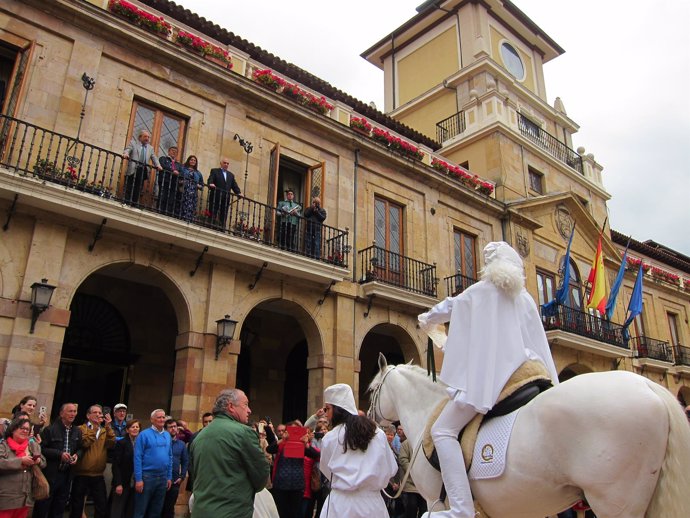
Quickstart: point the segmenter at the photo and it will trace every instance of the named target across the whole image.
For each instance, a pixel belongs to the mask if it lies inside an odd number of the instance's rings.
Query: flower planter
[[[227,69],[230,68],[230,63],[227,62],[219,58],[214,57],[208,54],[204,54],[204,59],[220,66]]]
[[[367,137],[369,137],[371,136],[371,132],[370,130],[366,130],[355,126],[351,126],[351,127],[354,131],[363,135]]]

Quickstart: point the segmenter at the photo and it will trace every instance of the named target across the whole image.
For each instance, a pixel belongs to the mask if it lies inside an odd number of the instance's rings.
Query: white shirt
[[[343,448],[345,429],[342,423],[325,435],[322,441],[320,468],[325,477],[331,481],[331,492],[322,509],[321,517],[336,518],[370,518],[387,516],[385,505],[379,491],[386,487],[390,478],[396,474],[398,469],[397,462],[383,431],[379,427],[365,451],[349,449],[343,454]]]

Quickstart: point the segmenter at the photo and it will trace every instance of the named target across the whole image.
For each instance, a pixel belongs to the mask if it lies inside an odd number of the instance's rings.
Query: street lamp
[[[224,318],[216,321],[217,327],[217,338],[215,359],[218,360],[220,353],[233,338],[236,326],[238,322],[231,319],[229,315],[226,314]]]
[[[47,284],[47,279],[44,277],[40,283],[36,282],[31,285],[32,294],[31,295],[31,304],[32,314],[30,332],[32,335],[34,332],[36,322],[41,313],[48,309],[55,286]]]

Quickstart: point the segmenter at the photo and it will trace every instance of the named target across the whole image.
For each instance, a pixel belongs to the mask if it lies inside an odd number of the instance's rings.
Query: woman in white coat
[[[360,416],[355,405],[352,389],[347,384],[337,384],[326,388],[324,392],[325,412],[333,428],[322,440],[320,468],[325,477],[330,481],[331,491],[322,508],[320,518],[367,518],[388,516],[387,510],[380,492],[388,483],[389,479],[397,473],[398,466],[384,433],[373,421],[364,416]]]

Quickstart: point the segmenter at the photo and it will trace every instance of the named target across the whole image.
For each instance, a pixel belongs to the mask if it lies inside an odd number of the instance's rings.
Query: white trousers
[[[473,407],[451,400],[445,407],[432,427],[431,434],[439,460],[442,478],[447,492],[450,509],[446,511],[442,511],[424,514],[423,518],[430,516],[434,518],[473,518],[475,514],[472,496],[460,445],[457,438],[460,430],[476,416],[477,412]]]

